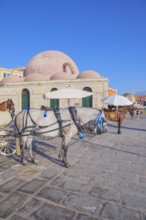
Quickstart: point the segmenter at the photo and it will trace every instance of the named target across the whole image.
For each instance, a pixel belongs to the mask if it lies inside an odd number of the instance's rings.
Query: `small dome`
[[[68,80],[72,79],[72,75],[70,75],[65,72],[59,72],[54,74],[53,74],[50,79],[51,80]]]
[[[18,75],[10,75],[6,77],[1,80],[1,83],[7,83],[20,82],[24,81],[25,78],[17,76]]]
[[[101,78],[101,75],[98,73],[94,71],[90,70],[87,70],[79,74],[77,78],[80,79],[97,79]]]
[[[37,73],[33,73],[35,74],[31,74],[26,77],[24,81],[48,81],[49,79],[49,77],[47,76],[41,75]]]

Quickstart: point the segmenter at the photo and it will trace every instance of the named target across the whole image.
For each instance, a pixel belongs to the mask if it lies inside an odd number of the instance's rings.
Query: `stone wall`
[[[50,106],[50,100],[45,98],[45,93],[46,93],[50,92],[52,88],[61,89],[67,87],[71,87],[75,89],[79,89],[83,90],[86,87],[92,88],[91,89],[94,94],[93,97],[93,108],[101,108],[102,106],[101,100],[108,95],[108,79],[106,78],[100,78],[98,79],[85,79],[63,80],[42,81],[34,82],[26,82],[12,83],[8,83],[4,85],[0,85],[0,102],[4,101],[10,98],[14,101],[16,112],[18,112],[22,110],[22,93],[23,89],[28,89],[30,93],[30,106],[34,108],[40,108],[41,105]],[[75,105],[82,106],[82,99],[74,99],[70,100],[70,105]],[[60,107],[67,107],[68,103],[66,99],[62,99],[58,102],[60,103]]]

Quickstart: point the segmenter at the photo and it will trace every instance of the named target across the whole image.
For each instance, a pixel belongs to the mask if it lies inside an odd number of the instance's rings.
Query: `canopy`
[[[91,92],[81,90],[70,88],[63,88],[65,89],[61,89],[50,92],[45,94],[45,97],[51,99],[73,99],[87,97],[93,95],[93,93]]]
[[[140,109],[144,109],[144,106],[137,103],[134,103],[133,107]]]
[[[134,103],[127,98],[123,96],[116,94],[114,95],[108,96],[103,99],[102,98],[102,102],[108,105],[120,106],[124,106],[131,105]]]

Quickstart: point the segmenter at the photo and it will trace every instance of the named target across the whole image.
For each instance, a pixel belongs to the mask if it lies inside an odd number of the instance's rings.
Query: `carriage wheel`
[[[92,132],[88,131],[84,134],[89,138],[95,137],[97,133]]]
[[[14,141],[9,141],[1,140],[0,143],[0,154],[4,156],[11,156],[16,153],[16,146]]]

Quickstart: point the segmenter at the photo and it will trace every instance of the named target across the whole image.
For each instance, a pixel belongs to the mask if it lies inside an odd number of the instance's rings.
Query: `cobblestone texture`
[[[107,133],[91,138],[86,137],[81,142],[77,136],[73,138],[70,144],[68,154],[68,160],[71,166],[70,168],[66,169],[58,158],[58,154],[61,142],[59,138],[54,139],[49,141],[45,140],[41,140],[36,138],[33,142],[33,149],[36,159],[40,161],[40,165],[33,165],[29,160],[26,166],[20,165],[20,158],[16,155],[9,157],[0,156],[0,219],[13,220],[91,220],[146,220],[146,116],[142,115],[139,120],[131,118],[127,116],[121,128],[122,134],[120,135],[117,134],[117,124],[113,123],[109,123],[109,129]]]

